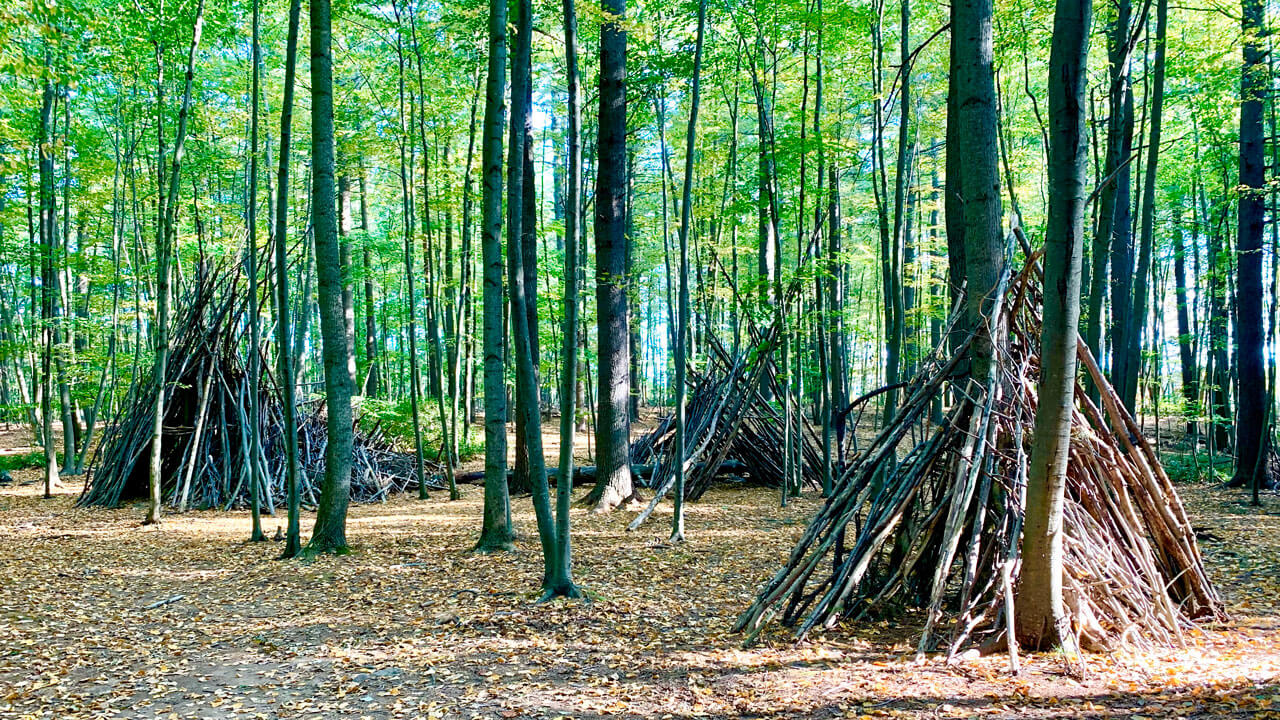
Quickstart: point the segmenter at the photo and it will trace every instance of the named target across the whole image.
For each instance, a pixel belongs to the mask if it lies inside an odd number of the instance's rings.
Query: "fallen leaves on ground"
[[[249,544],[246,513],[193,512],[168,518],[160,527],[139,527],[140,509],[74,509],[75,485],[48,501],[30,484],[0,493],[0,718],[342,718],[378,720],[397,718],[811,717],[832,718],[1280,717],[1280,516],[1274,496],[1262,511],[1242,506],[1239,495],[1197,487],[1184,492],[1196,522],[1217,537],[1203,548],[1235,620],[1188,636],[1188,647],[1159,653],[1091,656],[1084,677],[1073,677],[1064,658],[1051,654],[1027,658],[1021,675],[1010,675],[1005,656],[968,658],[957,664],[911,662],[910,631],[879,623],[841,628],[796,647],[783,631],[771,632],[761,646],[745,650],[727,629],[764,578],[778,567],[821,500],[809,494],[781,509],[773,492],[740,487],[717,488],[688,509],[687,544],[669,547],[662,513],[636,534],[624,531],[630,513],[601,516],[573,511],[575,574],[592,601],[534,604],[542,566],[528,498],[512,500],[520,541],[512,554],[472,554],[479,525],[482,488],[464,487],[462,500],[396,498],[385,504],[353,507],[348,531],[355,553],[306,563],[277,561],[277,543]],[[269,534],[284,518],[267,518]]]

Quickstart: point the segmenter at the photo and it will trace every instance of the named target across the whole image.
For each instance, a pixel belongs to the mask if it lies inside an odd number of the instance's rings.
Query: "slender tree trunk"
[[[567,212],[563,212],[564,230],[564,284],[565,310],[562,333],[562,371],[560,389],[560,445],[555,514],[555,551],[544,591],[547,596],[581,597],[581,592],[572,579],[571,524],[570,515],[576,427],[573,396],[577,382],[579,303],[579,262],[578,258],[582,181],[581,116],[580,80],[578,61],[576,8],[574,0],[563,0],[564,34],[567,90],[568,94],[566,139],[568,164],[565,172]]]
[[[503,132],[505,123],[507,0],[489,0],[488,45],[489,49],[482,145],[482,218],[484,402],[485,426],[485,479],[483,524],[476,550],[484,552],[512,549],[513,532],[511,527],[507,475],[506,399],[504,360],[502,225],[502,202]]]
[[[508,279],[512,303],[511,322],[516,371],[517,410],[523,417],[523,430],[533,496],[533,503],[544,561],[543,598],[549,598],[561,593],[552,583],[557,564],[557,539],[551,509],[542,440],[534,344],[531,337],[537,330],[536,322],[530,323],[529,293],[524,242],[532,240],[525,237],[526,204],[530,199],[525,190],[527,164],[531,166],[531,156],[526,156],[526,144],[530,137],[531,107],[531,52],[533,19],[531,0],[519,0],[511,89],[512,105],[509,144],[507,203],[508,241],[507,245]],[[570,477],[559,482],[572,482]]]
[[[1131,5],[1129,0],[1117,0],[1117,13],[1108,32],[1108,53],[1111,64],[1110,108],[1106,158],[1103,169],[1103,188],[1099,200],[1099,226],[1093,252],[1107,254],[1110,267],[1110,318],[1108,334],[1111,350],[1111,381],[1118,389],[1126,386],[1129,369],[1127,326],[1132,304],[1133,258],[1131,223],[1132,148],[1134,131],[1133,94],[1130,76],[1131,28]],[[1091,311],[1089,331],[1093,333],[1092,305],[1102,303],[1102,287],[1108,287],[1105,272],[1091,274],[1091,283],[1099,289],[1098,297],[1090,297]],[[1105,358],[1102,343],[1101,308],[1098,313],[1098,345],[1091,345],[1096,357]]]
[[[44,494],[46,498],[52,497],[52,490],[60,486],[60,476],[52,423],[53,355],[55,351],[53,329],[54,320],[53,305],[54,301],[52,277],[54,272],[53,261],[55,253],[56,196],[54,186],[52,114],[56,95],[52,79],[47,79],[43,90],[40,118],[40,134],[38,167],[39,175],[39,256],[41,280],[39,293],[40,303],[40,363],[38,392],[40,399],[41,438],[45,455]]]
[[[396,50],[398,66],[398,101],[400,133],[399,150],[402,208],[403,258],[406,279],[409,382],[410,411],[414,440],[415,473],[420,500],[429,499],[424,469],[425,462],[421,422],[421,379],[418,346],[416,275],[414,267],[414,207],[412,186],[413,170],[411,157],[407,158],[407,149],[412,147],[412,112],[405,114],[405,63],[399,5],[395,9],[397,23]]]
[[[707,4],[706,0],[699,0],[690,107],[690,114],[686,139],[684,176],[682,193],[678,275],[679,289],[678,327],[675,351],[676,429],[674,442],[676,463],[673,493],[674,508],[671,543],[684,542],[684,509],[686,449],[686,379],[687,363],[686,352],[690,329],[689,267],[688,248],[690,231],[697,119],[699,108],[701,71]]]
[[[351,270],[352,264],[350,242],[350,234],[352,227],[351,195],[352,191],[349,176],[344,172],[338,179],[337,225],[339,236],[339,246],[342,286],[342,302],[344,326],[349,350],[348,367],[353,393],[357,392],[357,370],[355,352],[355,322],[354,291],[351,279]]]
[[[379,372],[379,353],[378,348],[381,339],[378,334],[375,319],[375,300],[371,243],[368,240],[369,227],[368,222],[366,178],[362,167],[359,179],[361,220],[361,228],[365,238],[362,249],[362,256],[364,275],[364,306],[365,344],[367,369],[365,378],[364,395],[377,398],[382,391]]]
[[[1199,403],[1198,373],[1194,347],[1194,331],[1190,323],[1186,271],[1186,251],[1184,233],[1181,218],[1181,203],[1175,203],[1172,244],[1174,265],[1175,293],[1181,375],[1181,388],[1188,416],[1186,433],[1194,440],[1197,434],[1196,409]]]
[[[350,368],[351,351],[347,336],[343,303],[343,279],[336,219],[333,98],[330,0],[309,0],[311,38],[312,156],[312,210],[327,415],[327,441],[325,453],[325,471],[313,534],[306,549],[311,553],[336,552],[347,552],[345,530],[350,491],[353,440],[352,387]]]
[[[177,203],[184,147],[190,110],[196,54],[203,25],[204,0],[198,0],[187,62],[183,97],[179,115],[167,186],[161,187],[161,194],[166,195],[161,207],[163,214],[158,229],[157,255],[156,356],[154,371],[156,380],[156,402],[151,451],[150,482],[150,503],[144,524],[160,523],[161,516],[161,489],[163,481],[163,423],[166,406],[165,402],[169,336],[169,293],[171,257],[176,248]],[[160,173],[163,178],[163,140],[161,140]],[[157,102],[158,109],[163,110],[163,96],[160,92]],[[161,47],[157,45],[157,58],[163,55]],[[158,132],[163,138],[163,128],[161,123]],[[157,85],[162,85],[162,73]]]
[[[597,148],[598,160],[595,199],[595,224],[599,370],[598,375],[597,457],[598,479],[592,498],[597,512],[607,512],[636,497],[629,465],[629,400],[630,396],[628,307],[626,271],[625,192],[627,183],[626,120],[626,59],[625,0],[601,0],[606,19],[601,26],[600,99]]]
[[[1016,620],[1017,640],[1025,646],[1036,649],[1072,640],[1063,597],[1063,522],[1065,479],[1070,447],[1076,376],[1077,332],[1080,310],[1088,130],[1086,122],[1087,65],[1092,8],[1092,0],[1057,0],[1049,67],[1050,146],[1049,151],[1049,210],[1044,257],[1044,307],[1038,401],[1030,462],[1028,469],[1026,509],[1021,552],[1022,566],[1017,588]]]
[[[281,390],[281,409],[285,440],[287,515],[287,530],[282,559],[294,558],[301,552],[300,529],[300,473],[297,435],[294,363],[291,353],[291,309],[288,285],[288,243],[289,173],[297,50],[301,8],[301,0],[291,0],[289,12],[284,87],[280,125],[280,150],[276,188],[277,193],[274,238],[276,285],[276,314],[277,371]]]
[[[1127,354],[1125,384],[1120,390],[1122,402],[1132,414],[1137,407],[1139,374],[1142,364],[1142,338],[1145,324],[1154,246],[1154,221],[1158,163],[1161,139],[1162,113],[1164,98],[1167,0],[1156,0],[1155,52],[1151,98],[1149,141],[1146,153],[1146,177],[1143,184],[1143,193],[1138,263],[1133,281],[1132,309],[1127,319],[1128,325],[1125,334],[1128,345],[1123,351]]]
[[[249,279],[247,285],[249,295],[250,347],[248,369],[249,419],[250,453],[249,468],[252,527],[250,542],[266,541],[261,526],[261,504],[264,486],[263,468],[259,461],[261,453],[260,410],[260,367],[261,331],[258,300],[258,269],[257,214],[258,180],[258,135],[260,88],[260,1],[254,0],[252,12],[252,37],[251,60],[252,64],[249,177],[249,196],[246,204],[247,220],[246,273]]]

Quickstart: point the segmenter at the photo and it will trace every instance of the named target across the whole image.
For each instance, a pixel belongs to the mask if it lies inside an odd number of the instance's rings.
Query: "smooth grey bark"
[[[1030,459],[1015,618],[1018,640],[1023,646],[1036,649],[1071,641],[1070,623],[1063,598],[1063,511],[1076,378],[1077,333],[1080,311],[1088,131],[1086,120],[1087,64],[1093,0],[1057,0],[1049,64],[1049,118],[1050,124],[1048,217],[1044,258],[1044,302],[1037,406]]]
[[[964,164],[961,182],[964,217],[967,322],[976,334],[970,351],[971,371],[975,380],[985,385],[1000,338],[994,337],[987,329],[997,299],[995,295],[1004,266],[1004,248],[1001,224],[1001,199],[999,183],[996,106],[994,84],[991,0],[955,0],[952,33],[958,61],[951,79],[953,90],[957,93],[959,146],[948,150],[963,152]]]
[[[312,211],[327,416],[326,429],[325,470],[313,533],[306,549],[308,553],[347,553],[345,529],[350,496],[353,439],[352,382],[349,365],[351,354],[346,328],[343,304],[343,280],[336,220],[333,93],[331,37],[332,32],[330,0],[309,0],[312,118]]]

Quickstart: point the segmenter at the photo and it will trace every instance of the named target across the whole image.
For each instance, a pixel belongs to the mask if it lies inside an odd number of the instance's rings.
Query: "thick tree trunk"
[[[1026,509],[1021,552],[1022,566],[1017,589],[1016,619],[1017,641],[1034,649],[1071,640],[1063,595],[1063,523],[1065,476],[1069,454],[1076,379],[1077,335],[1080,307],[1088,127],[1086,123],[1087,64],[1092,8],[1092,0],[1057,0],[1049,67],[1049,109],[1050,125],[1048,218],[1044,256],[1044,305],[1041,344],[1041,371],[1031,457],[1028,469]]]
[[[1262,104],[1269,80],[1265,63],[1266,53],[1261,36],[1266,32],[1263,0],[1244,0],[1242,22],[1245,37],[1241,86],[1238,223],[1236,308],[1237,408],[1235,429],[1236,463],[1232,485],[1258,487],[1263,484],[1266,469],[1264,459],[1269,435],[1267,386],[1264,353],[1263,286],[1262,274],[1265,203],[1265,143]]]
[[[963,190],[964,160],[960,116],[959,92],[955,82],[950,82],[948,87],[946,108],[944,214],[946,232],[948,272],[947,281],[949,297],[948,311],[954,308],[962,295],[967,275],[965,252],[965,233],[966,229]],[[949,77],[955,78],[964,59],[959,55],[960,48],[956,41],[958,13],[957,5],[953,2],[950,6],[951,41],[949,52]],[[963,340],[968,323],[965,315],[961,314],[954,326],[949,338],[949,345],[954,351]]]
[[[957,65],[951,79],[953,91],[957,94],[959,145],[949,149],[963,153],[964,161],[961,188],[964,210],[964,229],[968,324],[977,333],[970,351],[972,376],[984,386],[1000,339],[989,332],[1001,274],[1005,265],[998,163],[996,103],[994,85],[991,0],[958,0],[953,6],[955,14],[952,29]]]
[[[630,354],[626,268],[625,191],[627,182],[626,123],[626,59],[625,0],[601,0],[606,19],[601,26],[601,48],[595,224],[599,372],[598,376],[597,463],[602,469],[593,498],[596,512],[607,512],[636,497],[628,462],[629,444]]]
[[[346,552],[345,525],[350,492],[353,435],[352,386],[349,364],[351,355],[346,328],[342,294],[344,287],[336,220],[333,98],[330,0],[309,0],[311,38],[312,156],[312,213],[317,273],[327,417],[327,443],[325,453],[325,471],[313,534],[307,552]]]

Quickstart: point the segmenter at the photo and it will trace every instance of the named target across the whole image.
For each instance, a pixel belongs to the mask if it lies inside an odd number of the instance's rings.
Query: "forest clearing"
[[[9,0],[0,10],[0,720],[95,718],[370,718],[1280,717],[1280,69],[1274,49],[1280,0]]]
[[[807,493],[780,509],[775,494],[759,487],[721,484],[688,510],[689,542],[672,547],[662,530],[625,531],[630,513],[601,515],[574,509],[577,573],[592,600],[534,604],[541,565],[528,498],[516,498],[512,506],[519,537],[515,553],[494,556],[471,553],[482,504],[480,486],[466,485],[460,501],[397,496],[385,503],[352,507],[353,554],[300,564],[278,562],[279,543],[245,543],[249,518],[242,512],[197,511],[161,528],[138,529],[139,509],[75,509],[76,484],[45,502],[36,483],[0,488],[0,646],[1,718],[652,718],[946,718],[1269,717],[1280,713],[1280,515],[1275,504],[1260,510],[1210,484],[1181,487],[1196,526],[1211,537],[1202,550],[1233,619],[1189,633],[1186,648],[1085,655],[1084,668],[1060,652],[1027,657],[1015,676],[1004,653],[914,662],[911,632],[884,621],[846,625],[800,644],[780,629],[749,650],[729,627],[770,570],[781,562],[821,500]],[[35,470],[14,473],[19,483],[39,480]]]

